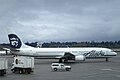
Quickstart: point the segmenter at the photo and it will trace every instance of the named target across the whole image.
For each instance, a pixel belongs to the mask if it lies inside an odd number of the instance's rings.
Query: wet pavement
[[[8,73],[4,76],[0,76],[0,80],[120,80],[120,52],[116,52],[119,54],[116,57],[110,58],[108,62],[105,62],[105,59],[89,59],[84,62],[72,62],[66,63],[66,65],[70,65],[72,68],[72,70],[70,71],[59,71],[55,72],[51,70],[51,63],[54,62],[58,62],[58,60],[50,59],[51,60],[45,59],[35,59],[35,66],[34,73],[30,74],[18,74],[12,73],[10,69],[11,67],[11,63],[13,62],[13,58],[10,56],[3,56],[8,59],[8,67],[9,65],[7,72]]]

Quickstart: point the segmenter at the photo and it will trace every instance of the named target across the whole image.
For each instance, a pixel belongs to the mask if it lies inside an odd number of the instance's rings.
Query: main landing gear
[[[59,62],[60,63],[62,63],[62,59],[60,57]]]
[[[106,62],[108,62],[108,58],[106,58]]]
[[[61,59],[63,58],[59,59],[59,63],[63,63],[63,59]],[[68,59],[64,59],[64,63],[68,62]]]

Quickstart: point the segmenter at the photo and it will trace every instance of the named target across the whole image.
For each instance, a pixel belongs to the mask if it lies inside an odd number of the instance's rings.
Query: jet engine
[[[75,56],[75,60],[81,61],[85,61],[85,56],[81,55],[77,56]]]

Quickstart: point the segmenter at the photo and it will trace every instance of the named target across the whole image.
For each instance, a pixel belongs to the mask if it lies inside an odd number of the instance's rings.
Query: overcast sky
[[[7,34],[10,33],[15,33],[19,35],[22,39],[24,42],[31,41],[40,41],[44,42],[49,41],[93,41],[91,40],[98,41],[111,41],[120,40],[120,0],[0,0],[0,43],[4,42],[8,42]]]

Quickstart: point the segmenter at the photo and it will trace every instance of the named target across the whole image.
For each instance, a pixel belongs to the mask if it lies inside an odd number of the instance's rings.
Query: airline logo
[[[21,43],[20,39],[15,35],[13,34],[9,34],[11,35],[8,35],[10,42],[11,47],[14,48],[20,48],[22,44]]]
[[[11,42],[11,45],[15,47],[19,46],[18,45],[18,40],[19,42],[18,38],[10,38]]]
[[[101,51],[103,50],[99,51],[93,50],[89,52],[84,54],[84,56],[89,57],[100,57],[104,56],[105,52]]]

